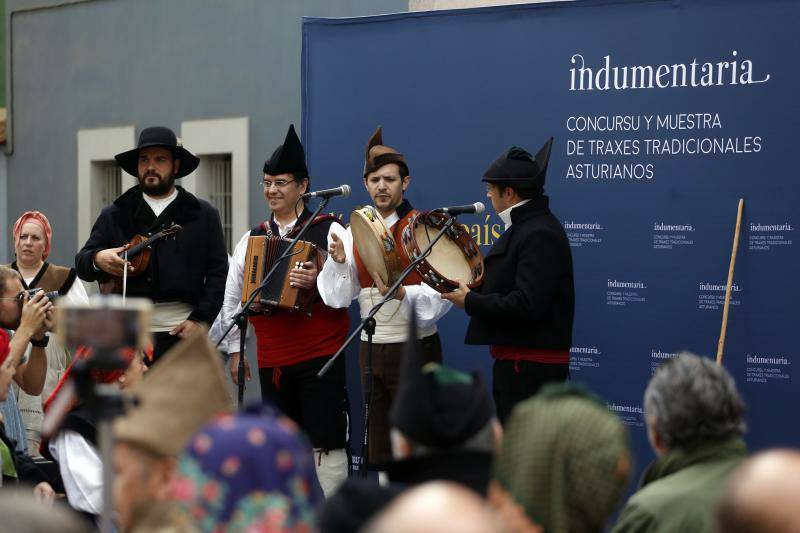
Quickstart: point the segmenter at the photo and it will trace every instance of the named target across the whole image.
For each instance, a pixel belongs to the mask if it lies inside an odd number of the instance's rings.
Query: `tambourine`
[[[471,288],[479,286],[484,272],[483,258],[479,248],[464,227],[459,224],[453,224],[433,247],[429,255],[415,267],[424,282],[440,293],[446,293],[458,288],[458,280],[462,280]],[[410,260],[415,260],[422,252],[451,216],[444,213],[433,211],[425,211],[413,216],[402,234],[402,245],[405,253]]]
[[[374,207],[366,206],[353,211],[350,216],[350,227],[352,232],[354,244],[368,272],[377,272],[384,284],[388,286],[395,282],[402,270],[398,247],[393,237],[382,218]]]

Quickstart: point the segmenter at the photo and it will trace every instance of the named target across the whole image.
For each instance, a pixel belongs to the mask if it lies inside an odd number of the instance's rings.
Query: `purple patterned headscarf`
[[[191,521],[203,532],[310,532],[315,530],[316,513],[323,500],[314,465],[313,451],[292,421],[286,417],[269,414],[257,407],[239,415],[227,415],[220,417],[196,434],[179,460],[178,472],[174,484],[174,494]]]

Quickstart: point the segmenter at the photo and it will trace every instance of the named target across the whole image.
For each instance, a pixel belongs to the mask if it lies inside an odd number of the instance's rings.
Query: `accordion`
[[[289,273],[299,262],[318,261],[318,247],[312,243],[307,241],[298,241],[290,255],[280,263],[268,283],[261,289],[261,293],[254,301],[269,307],[293,311],[308,311],[316,294],[315,289],[303,289],[290,286]],[[291,243],[288,239],[265,236],[250,236],[248,242],[241,299],[243,305],[247,302],[253,291],[257,290],[266,276]]]

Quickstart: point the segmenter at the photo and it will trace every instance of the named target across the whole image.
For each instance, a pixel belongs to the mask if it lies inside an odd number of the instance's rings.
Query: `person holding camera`
[[[52,245],[52,228],[46,216],[38,211],[27,211],[18,218],[13,227],[13,239],[16,259],[8,266],[21,274],[23,287],[28,290],[40,289],[48,293],[56,293],[69,304],[85,303],[88,299],[86,291],[73,268],[53,264],[47,261]],[[38,455],[41,438],[41,429],[43,418],[43,400],[49,396],[73,357],[65,347],[53,339],[49,339],[45,352],[47,359],[47,371],[44,387],[41,395],[30,395],[21,390],[17,400],[26,432],[28,450],[31,455]]]
[[[10,342],[9,364],[15,367],[14,380],[25,393],[33,395],[41,394],[45,381],[47,366],[47,359],[44,349],[47,343],[46,332],[53,328],[53,305],[41,290],[32,296],[26,293],[19,273],[5,266],[0,266],[0,327],[9,330],[15,330]],[[8,398],[0,402],[0,412],[5,419],[6,431],[16,443],[18,450],[23,451],[27,448],[26,438],[15,396],[11,390],[8,394]],[[29,344],[33,345],[30,354],[26,356],[26,351]]]
[[[52,503],[55,497],[55,492],[43,473],[28,454],[17,449],[16,442],[6,434],[3,417],[0,413],[0,485],[15,485],[22,483],[33,486],[34,494],[39,502]],[[12,351],[8,333],[0,328],[0,401],[4,401],[10,391],[10,386],[16,370],[12,359],[8,359]],[[14,347],[18,355],[19,346]]]

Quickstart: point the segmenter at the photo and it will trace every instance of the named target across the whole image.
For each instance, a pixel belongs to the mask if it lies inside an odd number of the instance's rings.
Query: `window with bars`
[[[233,247],[232,222],[232,167],[230,154],[220,154],[222,155],[204,156],[203,164],[207,165],[208,172],[207,199],[219,212],[228,253],[232,255]]]
[[[101,193],[103,200],[103,205],[109,205],[121,195],[122,191],[122,181],[121,168],[114,162],[107,162],[102,169],[102,182]]]
[[[102,209],[106,206],[114,202],[122,193],[122,169],[112,160],[110,161],[96,161],[92,163],[94,179],[93,204],[93,220],[97,217]]]

